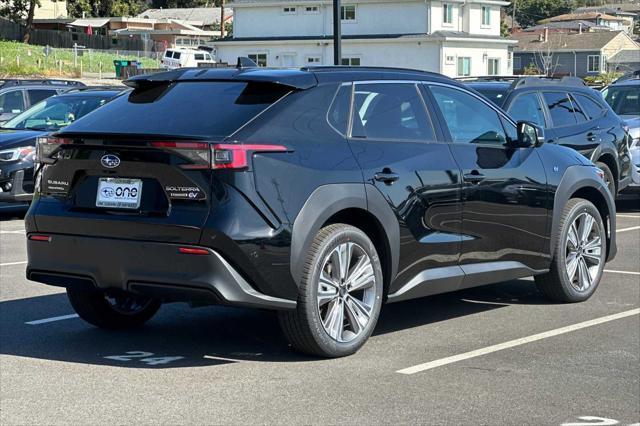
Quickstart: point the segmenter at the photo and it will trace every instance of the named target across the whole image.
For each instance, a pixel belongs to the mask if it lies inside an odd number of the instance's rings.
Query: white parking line
[[[619,229],[616,230],[617,233],[629,231],[636,230],[640,229],[640,226],[633,226],[635,227],[631,227]]]
[[[640,308],[639,308],[583,322],[514,340],[468,352],[417,365],[396,371],[397,373],[409,375],[457,362],[522,345],[543,339],[556,336],[578,330],[616,320],[640,314]]]
[[[624,214],[616,214],[616,217],[629,218],[633,218],[640,219],[640,215]]]
[[[625,274],[632,275],[640,275],[640,272],[627,271],[613,270],[604,270],[604,272],[611,273]]]
[[[14,262],[0,263],[0,267],[7,266],[20,265],[27,264],[27,261],[21,261],[17,262]]]
[[[69,314],[71,315],[66,315],[48,318],[37,320],[27,322],[24,324],[32,325],[36,325],[48,323],[58,321],[76,318],[80,317],[76,314]]]

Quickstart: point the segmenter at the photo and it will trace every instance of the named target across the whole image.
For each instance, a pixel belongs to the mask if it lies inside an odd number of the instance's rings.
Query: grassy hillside
[[[159,68],[159,62],[154,59],[144,58],[139,58],[135,55],[120,54],[116,50],[86,51],[74,61],[74,54],[73,49],[60,49],[50,48],[50,55],[45,55],[45,47],[9,41],[0,41],[0,76],[6,77],[19,75],[24,76],[80,76],[81,71],[85,73],[114,72],[113,60],[117,59],[136,60],[142,62],[144,68]]]

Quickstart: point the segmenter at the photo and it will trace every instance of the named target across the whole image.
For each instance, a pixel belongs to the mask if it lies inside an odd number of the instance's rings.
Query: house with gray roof
[[[518,42],[514,49],[514,73],[523,73],[527,67],[535,67],[538,71],[549,75],[564,76],[568,75],[582,77],[613,71],[623,72],[640,69],[640,47],[625,31],[611,31],[572,33],[546,31],[542,32],[524,32],[513,34],[512,39]]]
[[[169,19],[192,22],[197,22],[198,26],[205,30],[211,30],[219,28],[221,17],[221,8],[217,7],[203,7],[199,8],[170,8],[148,9],[141,13],[136,17],[140,18],[160,20],[165,19]],[[225,9],[225,22],[233,22],[233,9]]]

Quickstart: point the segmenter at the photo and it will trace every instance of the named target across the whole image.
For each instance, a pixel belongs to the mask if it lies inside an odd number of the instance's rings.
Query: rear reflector
[[[42,235],[34,234],[36,235],[31,235],[29,236],[29,240],[33,241],[50,242],[51,240],[51,236],[46,235]]]
[[[185,247],[181,247],[177,250],[182,254],[199,255],[208,255],[211,253],[206,249],[197,248]]]

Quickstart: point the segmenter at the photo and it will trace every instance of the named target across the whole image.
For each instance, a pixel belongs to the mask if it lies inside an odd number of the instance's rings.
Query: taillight
[[[40,163],[49,163],[53,162],[52,154],[62,145],[72,143],[71,139],[64,138],[48,137],[41,137],[36,139],[36,149],[35,162]]]
[[[158,148],[162,148],[173,152],[189,161],[189,163],[179,165],[180,168],[187,169],[208,169],[210,166],[210,154],[209,143],[205,142],[188,142],[166,141],[156,141],[151,142],[151,146]]]
[[[46,242],[51,242],[51,236],[47,235],[35,234],[33,234],[29,236],[29,240],[33,241]]]
[[[218,144],[205,142],[181,141],[153,141],[150,145],[157,148],[161,148],[173,152],[189,161],[178,166],[183,169],[246,169],[249,165],[249,158],[252,153],[267,152],[285,152],[289,149],[282,145],[256,144]]]
[[[212,156],[212,161],[211,165],[212,169],[242,169],[248,167],[248,158],[250,153],[265,152],[285,152],[288,150],[285,146],[279,145],[244,144],[211,144]]]
[[[197,248],[189,247],[179,247],[178,252],[182,254],[199,255],[208,255],[211,253],[206,249]]]

